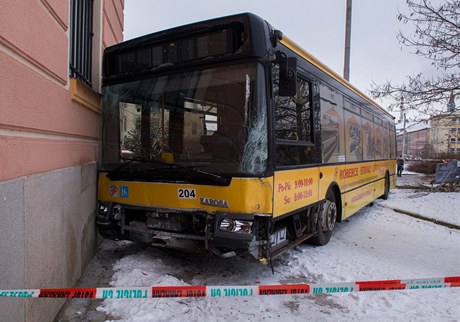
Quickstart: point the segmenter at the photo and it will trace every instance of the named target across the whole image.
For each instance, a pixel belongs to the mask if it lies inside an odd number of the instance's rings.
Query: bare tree
[[[456,96],[460,94],[460,0],[445,0],[438,4],[434,4],[429,0],[406,0],[409,10],[409,14],[398,13],[397,19],[406,24],[413,24],[416,32],[412,35],[407,35],[401,32],[396,36],[403,45],[414,49],[413,53],[428,59],[436,70],[435,75],[425,75],[421,73],[414,76],[407,76],[406,81],[401,84],[395,84],[390,81],[384,84],[373,84],[370,93],[375,98],[385,98],[390,100],[390,111],[399,109],[401,98],[405,102],[406,108],[416,110],[420,113],[431,115],[439,114],[441,106],[445,108],[449,101],[452,103]]]

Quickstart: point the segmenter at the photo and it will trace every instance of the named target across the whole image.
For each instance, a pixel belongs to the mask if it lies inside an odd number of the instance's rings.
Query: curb
[[[460,230],[460,226],[455,224],[449,223],[444,221],[431,218],[422,215],[409,211],[398,208],[392,207],[387,205],[377,204],[379,206],[385,208],[390,209],[396,212],[400,213],[419,219],[433,223],[453,229]]]

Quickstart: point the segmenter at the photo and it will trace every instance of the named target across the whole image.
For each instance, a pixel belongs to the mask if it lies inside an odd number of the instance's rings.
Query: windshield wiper
[[[194,167],[192,166],[187,167],[185,166],[177,165],[178,167],[182,169],[186,169],[194,173],[202,175],[205,177],[209,178],[220,184],[227,185],[229,181],[229,179],[216,174],[192,168]]]
[[[128,161],[115,168],[116,169],[111,170],[107,173],[107,177],[112,180],[116,178],[113,177],[117,174],[119,174],[122,169],[136,161],[142,163],[148,163],[171,166],[169,165],[172,165],[165,162],[147,158],[140,156],[136,156]]]
[[[146,163],[156,164],[165,166],[171,169],[177,169],[186,170],[196,174],[198,174],[209,179],[211,179],[218,184],[227,185],[229,181],[229,179],[216,174],[215,174],[201,170],[195,169],[194,166],[184,166],[179,164],[173,163],[168,163],[163,161],[137,156],[124,163],[112,170],[107,173],[107,178],[113,180],[120,179],[116,174],[120,174],[121,170],[130,164],[137,161],[141,164]]]

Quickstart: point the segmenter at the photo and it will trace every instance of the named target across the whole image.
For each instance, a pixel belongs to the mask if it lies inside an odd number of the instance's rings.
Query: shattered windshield
[[[175,165],[204,172],[222,175],[259,175],[266,171],[268,154],[267,131],[267,111],[264,92],[265,87],[262,66],[254,63],[247,64],[231,65],[195,71],[178,73],[104,87],[103,123],[103,163],[122,163],[131,161],[124,169],[142,169],[146,167],[131,166],[133,160],[155,160],[160,162],[150,164],[149,168],[169,170],[162,173],[157,171],[158,175],[164,177],[165,172],[171,173],[171,167],[161,167],[161,163]]]

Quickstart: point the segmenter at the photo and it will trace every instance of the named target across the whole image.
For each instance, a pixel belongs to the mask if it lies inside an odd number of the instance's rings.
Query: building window
[[[92,59],[92,47],[93,25],[92,21],[93,9],[93,0],[70,0],[70,36],[69,69],[69,76],[75,78],[79,79],[91,87],[92,87],[91,77]]]

